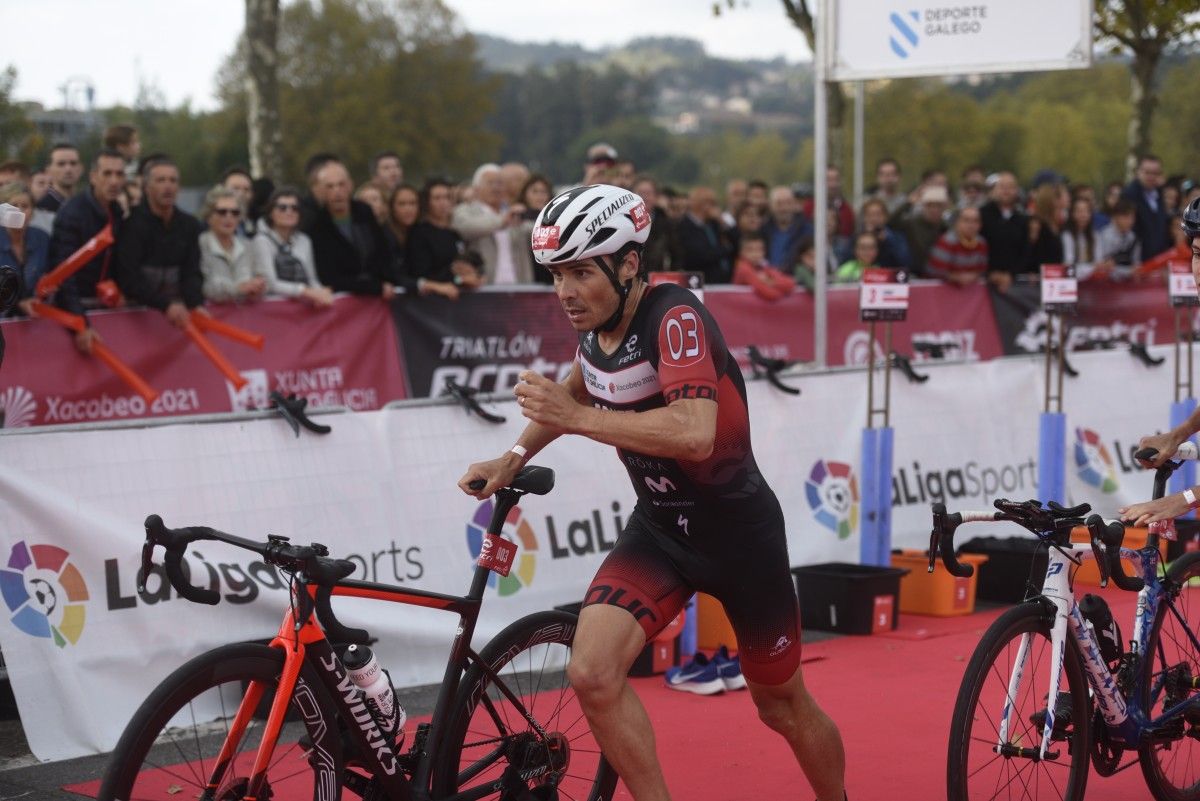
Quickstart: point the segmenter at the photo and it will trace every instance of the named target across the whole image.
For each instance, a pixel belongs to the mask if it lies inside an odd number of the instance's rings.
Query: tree
[[[1097,0],[1095,15],[1095,28],[1101,39],[1110,42],[1114,53],[1127,52],[1132,55],[1130,94],[1132,109],[1128,129],[1126,163],[1126,178],[1131,178],[1139,157],[1152,151],[1151,129],[1154,113],[1159,101],[1155,83],[1160,62],[1168,51],[1194,39],[1200,28],[1196,0]]]
[[[245,75],[250,171],[256,177],[266,175],[279,176],[283,174],[282,132],[280,126],[277,41],[278,35],[279,0],[245,0],[246,11],[244,40],[246,67]]]
[[[40,138],[36,136],[34,127],[25,114],[21,107],[14,102],[12,97],[17,75],[16,67],[10,66],[0,72],[0,157],[19,157],[28,159],[41,148]]]

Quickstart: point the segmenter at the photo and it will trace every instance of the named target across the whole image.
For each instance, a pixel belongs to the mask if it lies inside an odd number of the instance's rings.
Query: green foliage
[[[12,96],[18,73],[14,67],[10,66],[0,72],[0,158],[19,158],[30,163],[43,144],[24,112],[13,100]]]

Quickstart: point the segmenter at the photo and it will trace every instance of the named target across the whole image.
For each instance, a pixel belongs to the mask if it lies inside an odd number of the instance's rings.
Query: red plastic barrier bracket
[[[265,341],[264,335],[250,331],[193,310],[190,316],[192,323],[202,332],[216,334],[259,350],[263,348]]]
[[[63,262],[40,278],[35,289],[36,297],[44,300],[56,291],[67,279],[95,257],[113,244],[114,240],[111,223],[109,224],[68,257]]]
[[[184,328],[184,332],[200,350],[238,391],[245,386],[248,382],[226,358],[219,352],[193,322],[189,322]]]

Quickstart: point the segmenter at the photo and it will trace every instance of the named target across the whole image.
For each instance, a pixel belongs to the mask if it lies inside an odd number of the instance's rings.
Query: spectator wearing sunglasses
[[[270,284],[267,271],[260,268],[246,241],[237,234],[242,217],[242,201],[237,191],[218,185],[207,193],[202,214],[209,228],[198,237],[201,255],[200,268],[203,275],[203,294],[207,300],[217,302],[251,302],[261,299],[266,293]]]
[[[159,154],[145,158],[143,164],[144,201],[132,210],[117,243],[118,282],[121,291],[129,302],[161,310],[173,325],[183,329],[190,320],[189,309],[203,313],[203,276],[199,268],[200,256],[199,243],[200,225],[197,219],[175,206],[180,184],[179,170],[169,157]]]
[[[268,275],[268,294],[300,299],[320,308],[332,305],[333,295],[330,289],[321,285],[316,274],[311,241],[299,228],[300,218],[300,195],[297,189],[282,187],[274,191],[268,200],[265,213],[251,246],[258,273]]]

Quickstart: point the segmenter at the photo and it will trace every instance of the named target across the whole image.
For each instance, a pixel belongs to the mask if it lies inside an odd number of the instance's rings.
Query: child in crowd
[[[1123,280],[1129,278],[1141,261],[1141,245],[1133,229],[1136,215],[1135,208],[1130,201],[1122,199],[1112,208],[1111,223],[1097,235],[1097,262],[1094,274],[1105,275],[1115,280]]]
[[[861,232],[855,240],[854,251],[854,258],[846,262],[839,267],[833,277],[833,281],[839,283],[859,282],[865,269],[879,266],[878,262],[879,248],[878,240],[874,233],[866,232]]]
[[[738,256],[734,271],[733,280],[735,284],[749,285],[759,297],[769,301],[775,301],[790,294],[795,289],[795,280],[780,270],[766,263],[766,241],[760,232],[744,232],[741,236],[738,249]]]

